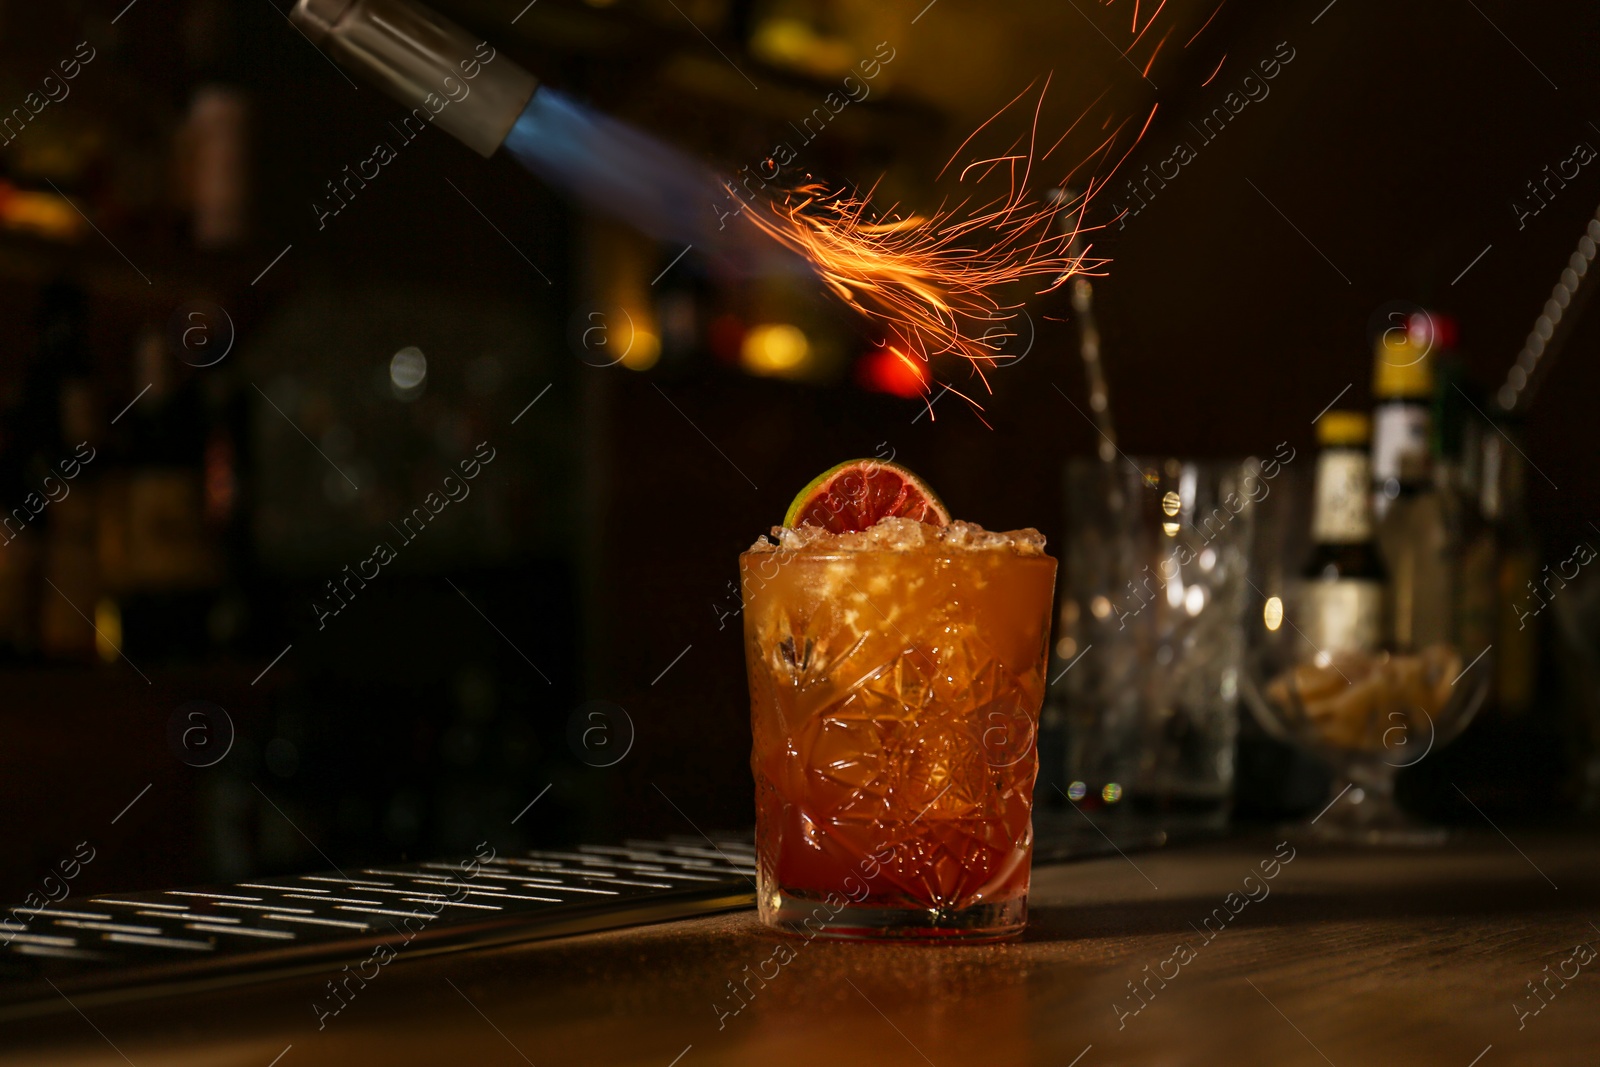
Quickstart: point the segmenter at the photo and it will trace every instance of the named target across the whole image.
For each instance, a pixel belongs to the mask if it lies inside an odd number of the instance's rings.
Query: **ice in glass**
[[[887,517],[865,531],[837,534],[813,527],[779,528],[740,557],[745,639],[751,693],[761,920],[769,925],[831,937],[993,939],[1017,933],[1024,927],[1032,847],[1031,814],[1037,763],[1035,737],[1044,692],[1049,622],[1056,568],[1036,530],[992,533],[962,522],[941,526]]]

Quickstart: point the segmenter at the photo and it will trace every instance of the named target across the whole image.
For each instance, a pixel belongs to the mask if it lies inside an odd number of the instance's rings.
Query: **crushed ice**
[[[1045,538],[1038,530],[1031,528],[1001,532],[988,531],[978,525],[959,521],[938,528],[908,518],[888,517],[862,532],[835,534],[818,527],[805,526],[797,528],[775,527],[751,546],[751,552],[814,552],[900,551],[917,552],[1008,550],[1020,556],[1038,556],[1044,553]]]

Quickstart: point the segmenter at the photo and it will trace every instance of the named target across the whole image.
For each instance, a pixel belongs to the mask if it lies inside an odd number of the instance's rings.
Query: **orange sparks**
[[[1125,54],[1133,49],[1155,21],[1165,6],[1167,0],[1161,0],[1160,4],[1147,22],[1142,30],[1138,30],[1137,34],[1124,53]]]
[[[870,215],[871,193],[861,197],[811,181],[750,217],[755,225],[779,243],[806,258],[829,291],[904,346],[890,346],[900,360],[929,360],[951,353],[967,360],[980,377],[1003,357],[1006,344],[1016,335],[1023,304],[997,295],[1003,288],[1034,280],[1044,292],[1063,284],[1070,277],[1100,264],[1070,249],[1077,229],[1058,233],[1052,223],[1068,204],[1034,200],[1022,186],[970,213],[957,209],[878,222]]]
[[[986,372],[1018,357],[1005,349],[1024,330],[1026,286],[1038,294],[1056,289],[1077,274],[1098,274],[1107,260],[1092,257],[1083,220],[1084,208],[1110,177],[1091,179],[1087,189],[1069,195],[1032,189],[1042,89],[1024,150],[1019,142],[1004,153],[970,161],[956,173],[966,192],[964,200],[925,215],[876,210],[872,190],[860,193],[810,178],[781,197],[756,203],[745,216],[766,235],[806,260],[830,292],[877,327],[889,352],[915,374],[926,396],[937,383],[978,405],[925,370],[935,356],[957,355],[989,389]],[[1002,175],[1007,187],[996,194],[980,192],[985,179]],[[980,131],[1026,95],[1027,90],[980,127]],[[1095,150],[1103,158],[1116,138],[1115,134]]]
[[[1149,71],[1154,65],[1155,61],[1166,41],[1171,34],[1175,26],[1169,26],[1165,34],[1161,37],[1144,68],[1143,67],[1142,76],[1148,77]]]
[[[1206,21],[1185,44],[1183,48],[1187,49],[1204,31],[1226,3],[1226,0],[1221,0],[1217,7],[1211,14]]]
[[[1058,139],[1041,157],[1041,162],[1049,157],[1072,132],[1087,114],[1104,98],[1110,87],[1108,85],[1101,93],[1079,116]],[[1106,123],[1109,124],[1111,117],[1109,114],[1106,119]]]

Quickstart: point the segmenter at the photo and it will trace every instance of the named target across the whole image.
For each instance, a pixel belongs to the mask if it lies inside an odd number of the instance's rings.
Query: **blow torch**
[[[333,60],[399,100],[421,122],[436,125],[487,158],[503,147],[524,167],[565,192],[586,201],[660,240],[688,242],[701,252],[748,269],[775,269],[775,248],[746,229],[726,225],[732,196],[728,188],[708,167],[635,128],[596,111],[544,84],[488,43],[412,0],[297,0],[290,19]]]

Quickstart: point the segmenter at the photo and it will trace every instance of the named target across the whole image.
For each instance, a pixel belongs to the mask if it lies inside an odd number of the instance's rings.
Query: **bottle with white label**
[[[1433,340],[1426,330],[1421,338],[1405,334],[1385,335],[1376,346],[1374,385],[1375,404],[1372,456],[1376,540],[1389,577],[1386,638],[1392,651],[1413,652],[1454,641],[1454,568],[1458,554],[1449,517],[1449,504],[1432,477],[1431,436],[1431,397],[1435,380],[1430,359]]]
[[[1381,522],[1403,490],[1417,488],[1431,480],[1432,403],[1435,377],[1432,365],[1432,335],[1425,325],[1418,330],[1390,330],[1375,343],[1373,391],[1372,475],[1374,516]]]
[[[1325,665],[1340,653],[1377,651],[1383,643],[1385,571],[1374,537],[1371,488],[1370,423],[1367,416],[1359,412],[1329,411],[1317,421],[1317,438],[1322,450],[1317,461],[1312,521],[1313,551],[1302,571],[1296,622],[1317,664]]]

